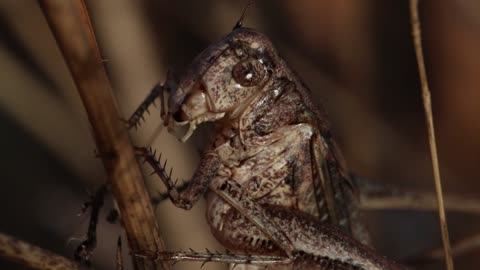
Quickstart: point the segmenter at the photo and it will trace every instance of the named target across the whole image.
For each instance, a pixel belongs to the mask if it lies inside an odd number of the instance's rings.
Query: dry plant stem
[[[162,241],[142,175],[131,144],[125,125],[121,120],[112,92],[112,88],[102,63],[100,54],[85,4],[82,0],[61,1],[45,0],[40,3],[49,25],[60,48],[71,73],[88,115],[92,127],[94,138],[109,178],[109,183],[122,215],[122,222],[126,231],[132,253],[139,253],[154,254],[165,249]],[[169,264],[160,262],[158,265],[151,261],[134,257],[135,269],[170,269]]]
[[[393,192],[384,192],[364,190],[360,189],[360,208],[364,210],[374,210],[397,209],[405,209],[429,211],[437,211],[438,209],[436,194],[428,192],[420,192],[422,193],[397,190]],[[444,197],[445,207],[446,211],[471,214],[480,214],[480,200],[473,198],[465,198],[460,196],[446,195]]]
[[[450,243],[444,206],[438,159],[435,137],[431,103],[431,99],[426,72],[422,48],[421,37],[421,30],[418,12],[418,0],[410,0],[410,7],[412,31],[413,38],[422,89],[422,94],[428,133],[431,155],[435,185],[438,204],[439,221],[440,223],[445,256],[446,268],[450,270],[454,269]]]
[[[81,269],[75,262],[46,250],[23,241],[19,240],[7,235],[0,233],[0,256],[33,269],[39,269],[52,270]]]
[[[476,250],[480,247],[480,234],[476,234],[478,235],[471,236],[463,239],[455,243],[454,244],[452,248],[452,255],[457,257]],[[444,255],[443,250],[439,249],[435,250],[428,253],[427,256],[433,259],[440,259],[444,257]]]

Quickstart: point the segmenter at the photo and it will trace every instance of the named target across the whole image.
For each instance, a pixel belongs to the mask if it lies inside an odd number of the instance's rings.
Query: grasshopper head
[[[209,121],[215,121],[225,117],[232,119],[236,118],[247,107],[254,96],[261,91],[272,75],[274,67],[275,52],[269,40],[263,35],[253,30],[245,28],[238,28],[223,39],[204,50],[192,63],[176,88],[170,95],[168,116],[173,118],[179,124],[190,124],[189,130],[181,141],[185,141],[193,132],[198,124]]]

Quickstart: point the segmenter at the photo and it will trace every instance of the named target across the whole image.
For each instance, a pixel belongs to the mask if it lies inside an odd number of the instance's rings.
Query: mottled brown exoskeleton
[[[211,145],[207,149],[192,179],[183,190],[178,190],[164,170],[148,152],[144,153],[148,162],[155,167],[168,189],[170,199],[178,207],[190,209],[200,196],[207,193],[207,220],[213,234],[232,254],[173,253],[160,255],[162,259],[187,260],[201,259],[211,261],[271,265],[268,269],[400,269],[401,267],[376,254],[366,246],[368,238],[357,216],[355,188],[349,179],[342,157],[331,135],[330,126],[325,114],[312,103],[308,89],[277,53],[272,44],[266,36],[252,29],[236,27],[229,35],[209,47],[196,58],[178,83],[170,77],[165,84],[158,86],[131,119],[132,126],[151,101],[158,95],[163,99],[163,91],[169,91],[168,112],[161,112],[167,126],[180,125],[189,125],[188,131],[181,141],[186,141],[200,123],[216,122],[218,131]]]

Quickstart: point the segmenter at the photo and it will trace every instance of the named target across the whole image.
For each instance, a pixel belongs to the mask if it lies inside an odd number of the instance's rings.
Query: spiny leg
[[[171,172],[167,174],[166,164],[160,164],[159,160],[156,156],[155,153],[148,149],[144,148],[138,148],[137,150],[138,154],[144,157],[145,161],[153,168],[155,173],[159,175],[159,176],[166,186],[168,191],[169,197],[176,206],[186,209],[190,209],[195,201],[198,200],[199,195],[205,193],[205,192],[213,177],[216,176],[217,170],[220,163],[216,155],[204,155],[200,165],[185,191],[180,193],[171,179]],[[276,243],[285,249],[287,254],[294,249],[288,239],[281,235],[281,231],[278,230],[273,233],[272,239],[275,239]],[[268,235],[271,231],[267,230],[264,232]],[[263,219],[268,222],[268,218]]]
[[[156,254],[154,260],[158,260],[178,262],[183,261],[194,261],[203,262],[201,267],[203,267],[206,263],[211,262],[221,263],[242,264],[247,264],[264,266],[277,265],[284,265],[292,263],[292,260],[286,257],[282,256],[253,255],[249,254],[233,254],[229,252],[222,254],[218,252],[213,253],[207,249],[207,252],[203,253],[196,252],[192,250],[189,252],[179,251],[181,252],[160,252]],[[134,256],[151,260],[153,256],[138,254]]]
[[[154,207],[155,207],[164,201],[170,198],[169,192],[168,191],[166,192],[159,193],[154,196],[151,197],[151,202]],[[189,181],[184,181],[186,182],[182,182],[180,185],[176,186],[176,188],[180,194],[181,193],[189,186]]]
[[[145,162],[149,164],[154,169],[154,173],[158,175],[166,187],[170,199],[175,206],[188,210],[192,208],[193,204],[198,201],[201,195],[206,192],[212,178],[216,175],[220,162],[216,156],[211,154],[206,153],[194,175],[183,191],[176,187],[176,181],[174,182],[171,177],[172,169],[167,173],[166,168],[167,160],[162,165],[160,162],[160,157],[156,158],[156,153],[150,149],[144,148],[136,148],[137,154],[143,157]]]
[[[282,175],[281,170],[289,163],[298,168],[292,171],[292,181],[285,187],[285,191],[290,190],[295,193],[300,190],[305,193],[312,192],[311,184],[312,180],[312,162],[311,155],[301,153],[309,153],[312,131],[312,127],[307,124],[298,124],[290,126],[285,126],[269,134],[257,139],[263,143],[259,145],[266,145],[271,146],[258,152],[255,148],[251,149],[254,155],[243,161],[242,166],[236,169],[236,173],[242,173],[242,178],[267,177],[274,175]],[[258,188],[251,189],[248,185],[242,186],[234,180],[226,178],[215,178],[209,188],[245,217],[269,239],[283,252],[291,258],[297,251],[286,233],[276,224],[263,207],[250,197],[253,193],[263,199],[264,203],[269,203],[268,196],[272,196],[271,191],[267,193],[258,192]],[[311,214],[321,216],[319,212],[310,210],[317,206],[313,195],[300,194],[301,202],[309,202],[313,206],[305,206],[310,209],[301,209]],[[285,179],[270,179],[270,181],[277,181],[280,185]],[[269,206],[275,207],[276,203],[274,199]],[[298,203],[294,203],[289,207],[299,207]],[[247,179],[241,182],[250,183]],[[241,233],[237,230],[233,235]]]
[[[277,246],[280,252],[292,256],[295,251],[291,241],[287,238],[285,234],[265,213],[265,209],[253,199],[260,200],[265,204],[274,205],[279,204],[288,206],[294,209],[301,209],[313,215],[318,214],[311,186],[311,157],[300,153],[308,153],[312,128],[307,123],[283,127],[274,132],[256,139],[262,143],[253,145],[249,151],[241,154],[249,157],[242,159],[241,165],[234,170],[234,175],[215,178],[210,186],[211,190],[240,213],[239,217],[230,217],[225,213],[224,219],[246,219],[251,221],[245,226],[256,227],[261,231],[262,238],[266,237]],[[223,229],[223,222],[217,223],[214,218],[210,218],[210,223],[220,234],[225,235],[223,239],[227,245],[236,241],[242,241],[243,250],[255,249],[249,245],[251,237],[232,241],[233,238],[240,237],[239,235],[249,236],[249,233],[233,227],[231,235]],[[235,175],[240,176],[234,181],[229,177],[235,177]],[[298,167],[289,173],[290,167]],[[281,202],[274,198],[283,198]],[[217,211],[212,209],[213,215]],[[244,183],[242,187],[239,182]],[[253,245],[257,243],[256,238]],[[301,192],[306,194],[297,194]]]
[[[87,239],[82,242],[76,249],[74,253],[74,257],[76,261],[83,263],[88,266],[90,266],[90,259],[96,246],[97,240],[96,230],[97,228],[99,214],[100,210],[103,206],[104,200],[105,195],[107,191],[107,185],[105,184],[100,187],[95,193],[92,197],[90,201],[84,204],[82,208],[82,212],[86,211],[87,208],[91,207],[90,219],[87,234]]]
[[[265,234],[268,237],[289,255],[286,260],[290,260],[294,262],[296,258],[302,254],[289,240],[294,238],[296,242],[303,241],[307,243],[311,243],[310,239],[315,240],[314,248],[320,252],[320,256],[308,254],[312,264],[318,260],[326,262],[334,266],[346,264],[345,260],[353,265],[360,264],[373,264],[382,267],[374,269],[401,269],[382,257],[374,255],[372,251],[334,229],[326,227],[300,213],[294,213],[290,211],[275,211],[274,209],[268,213],[254,201],[250,199],[243,189],[234,181],[227,179],[225,180],[217,178],[209,187],[228,202],[243,215],[253,222],[252,226],[259,226]],[[164,168],[160,169],[164,172],[159,175],[163,178],[168,178]],[[292,234],[302,234],[302,239],[295,238]],[[308,230],[303,230],[302,224],[304,224]],[[283,229],[276,225],[282,223]],[[289,238],[284,234],[289,232]],[[314,234],[307,235],[310,231]],[[321,246],[325,248],[316,249]],[[364,257],[358,257],[359,254]]]
[[[374,255],[372,251],[345,235],[332,228],[328,228],[322,225],[301,213],[296,213],[289,211],[269,211],[272,209],[265,209],[250,198],[246,190],[245,190],[236,182],[230,179],[218,178],[211,179],[216,175],[216,170],[208,180],[203,182],[208,184],[212,180],[217,180],[210,184],[210,188],[217,194],[224,199],[257,227],[282,250],[287,254],[290,259],[294,260],[300,251],[293,245],[291,241],[296,241],[300,246],[304,246],[304,243],[311,243],[311,240],[315,241],[315,247],[311,246],[309,251],[313,251],[321,255],[312,257],[317,258],[322,257],[324,261],[332,262],[334,266],[344,264],[346,260],[348,263],[353,262],[353,265],[362,264],[372,264],[382,266],[386,265],[393,266],[384,259]],[[160,166],[155,156],[150,152],[143,149],[143,154],[150,163],[157,166],[156,171],[169,190],[170,196],[175,204],[179,206],[178,202],[179,192],[171,192],[176,188],[170,177],[165,171],[165,166]],[[200,171],[205,174],[202,164],[196,174]],[[202,163],[206,160],[216,156],[212,156],[203,158]],[[385,269],[399,269],[399,267],[392,266]],[[296,234],[302,235],[301,239],[294,236]],[[306,131],[304,127],[299,131]],[[199,192],[195,192],[198,198]],[[277,226],[281,223],[283,227]],[[326,240],[328,244],[323,244]]]
[[[134,128],[136,129],[141,123],[141,121],[144,121],[144,114],[149,113],[148,109],[155,101],[159,97],[161,97],[161,106],[160,104],[161,112],[161,116],[165,115],[164,109],[164,105],[163,94],[164,86],[157,83],[144,100],[137,108],[127,121],[126,120],[128,129]]]
[[[149,113],[148,108],[154,103],[157,98],[160,98],[160,115],[163,120],[167,121],[166,116],[167,114],[165,109],[166,107],[164,92],[170,92],[174,90],[177,86],[176,78],[173,73],[169,70],[167,74],[165,83],[161,84],[156,84],[141,104],[137,108],[127,121],[126,120],[128,128],[137,128],[140,124],[141,120],[144,120],[144,114]],[[167,125],[166,121],[164,124]]]
[[[218,195],[254,224],[271,240],[290,257],[294,254],[296,250],[292,243],[285,234],[268,216],[263,208],[250,198],[238,183],[232,180],[225,179],[223,180],[218,180],[211,183],[210,188]]]
[[[358,265],[373,266],[367,269],[400,269],[402,268],[382,257],[377,255],[367,247],[356,241],[346,234],[329,225],[321,224],[318,220],[307,214],[277,205],[259,205],[251,196],[248,190],[232,179],[226,178],[215,178],[210,185],[210,189],[223,199],[256,227],[282,251],[294,261],[303,251],[312,256],[311,260],[319,260],[334,266],[353,267]],[[267,144],[268,140],[267,136],[272,138],[271,148],[278,152],[271,161],[267,150],[256,154],[252,160],[243,161],[245,167],[253,160],[256,165],[254,170],[261,168],[266,169],[265,164],[271,162],[281,163],[280,155],[284,155],[285,161],[305,149],[301,145],[311,145],[312,141],[315,147],[314,155],[316,163],[310,161],[304,156],[296,156],[301,161],[296,165],[303,166],[313,163],[320,167],[330,161],[333,149],[326,148],[310,137],[311,131],[308,125],[300,124],[277,129],[278,134],[272,134],[265,136],[262,141]],[[328,171],[331,181],[345,181],[340,173]],[[242,167],[237,169],[252,178],[260,173]],[[339,190],[333,190],[331,196],[335,197],[338,192],[351,188],[348,182],[338,184],[349,185]],[[297,169],[298,175],[307,176],[311,173],[306,170],[302,173]],[[349,202],[345,202],[342,206],[346,207]],[[335,201],[330,207],[336,207]],[[340,165],[334,164],[341,170]],[[341,219],[345,218],[340,215]]]
[[[316,265],[317,261],[329,265],[323,269],[380,269],[399,270],[404,268],[376,253],[368,247],[355,240],[337,228],[320,222],[307,214],[281,207],[272,206],[268,209],[264,209],[249,197],[237,182],[227,179],[212,182],[210,188],[218,195],[229,203],[263,232],[286,253],[292,263],[302,263],[308,265],[315,265],[316,269],[322,265]],[[303,260],[308,257],[308,261]]]

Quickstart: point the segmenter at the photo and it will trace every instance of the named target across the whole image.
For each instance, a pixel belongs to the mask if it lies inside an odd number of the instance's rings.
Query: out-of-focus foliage
[[[245,25],[259,29],[271,37],[278,50],[310,87],[316,103],[324,105],[331,119],[335,134],[352,171],[368,178],[408,189],[433,190],[433,186],[420,93],[410,32],[407,1],[260,0],[247,16]],[[0,188],[0,230],[68,256],[86,231],[86,218],[75,216],[88,194],[103,182],[105,175],[99,161],[94,156],[94,147],[88,122],[68,72],[36,1],[2,0],[0,5],[0,148],[3,154],[0,170],[3,176]],[[87,1],[96,32],[121,110],[126,118],[155,83],[164,79],[167,69],[171,68],[180,73],[194,56],[209,44],[228,33],[241,13],[246,1],[204,0],[150,0],[144,1],[104,0]],[[474,0],[452,1],[431,1],[420,1],[428,73],[433,94],[433,103],[439,146],[440,162],[446,193],[479,196],[478,167],[480,163],[480,96],[478,71],[480,67],[480,5]],[[378,249],[385,254],[401,258],[440,246],[440,236],[435,214],[401,212],[369,213],[369,221]],[[204,218],[204,203],[200,203],[191,213],[175,209],[168,201],[158,206],[158,215],[168,247],[174,250],[191,247],[200,251],[205,247],[221,249],[210,234]],[[151,144],[168,158],[176,176],[186,179],[193,173],[203,141],[202,131],[184,146],[160,128],[159,113],[155,111],[133,137],[137,144]],[[96,269],[113,269],[116,236],[121,233],[120,227],[101,222],[99,246],[93,262]],[[453,241],[478,232],[478,218],[455,215],[448,215]],[[456,259],[457,269],[477,269],[477,250]],[[153,176],[146,179],[154,194],[163,188]],[[200,265],[178,264],[178,269],[196,269]],[[207,264],[208,269],[226,269],[221,265]],[[18,268],[0,261],[0,268]]]

